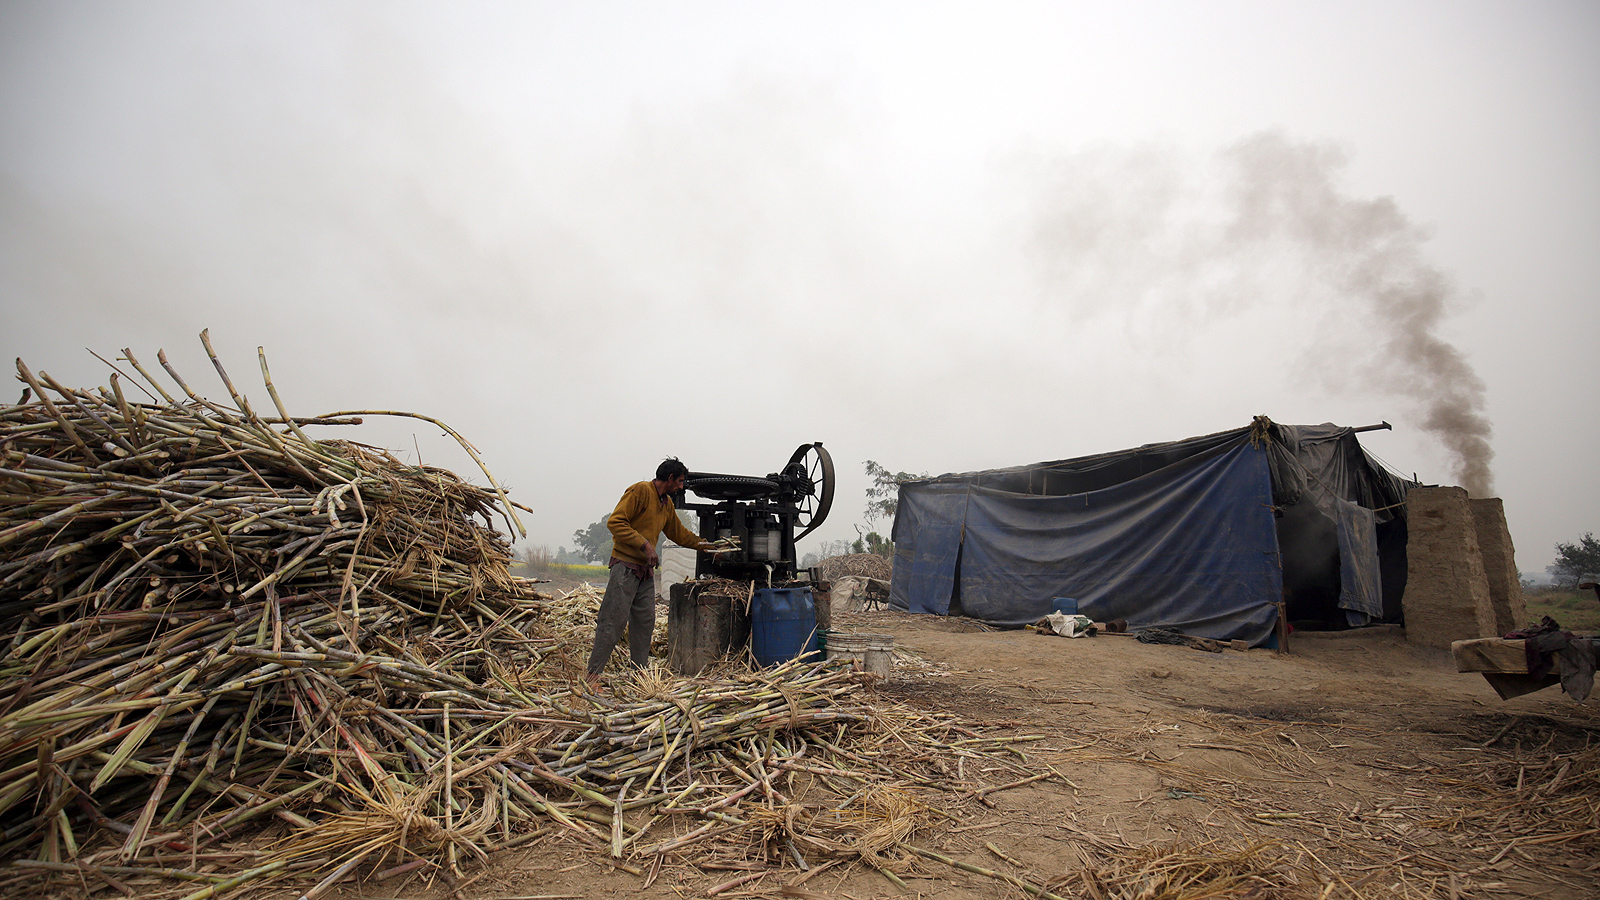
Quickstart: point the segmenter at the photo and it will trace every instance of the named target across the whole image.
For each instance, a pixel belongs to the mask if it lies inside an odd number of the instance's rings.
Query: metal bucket
[[[826,653],[828,659],[850,659],[864,671],[880,678],[887,678],[891,675],[894,640],[893,635],[837,632],[827,634]]]

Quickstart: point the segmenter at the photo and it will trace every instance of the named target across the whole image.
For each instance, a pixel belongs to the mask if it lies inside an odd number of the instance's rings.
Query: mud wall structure
[[[1469,499],[1475,522],[1479,548],[1489,588],[1494,619],[1492,635],[1501,635],[1529,624],[1526,603],[1514,557],[1514,550],[1506,521],[1502,500],[1498,498]]]
[[[1447,649],[1453,641],[1503,634],[1525,624],[1526,609],[1501,501],[1497,499],[1470,500],[1465,490],[1458,487],[1415,488],[1407,494],[1407,580],[1403,606],[1407,638],[1410,642]]]

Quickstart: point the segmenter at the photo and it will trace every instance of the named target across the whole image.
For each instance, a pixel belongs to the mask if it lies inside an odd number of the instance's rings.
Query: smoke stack
[[[1391,199],[1357,200],[1340,195],[1334,177],[1346,162],[1345,154],[1327,145],[1293,143],[1270,132],[1243,141],[1224,154],[1234,163],[1236,215],[1232,238],[1246,245],[1277,238],[1302,247],[1310,264],[1329,281],[1335,292],[1382,330],[1384,352],[1375,369],[1376,386],[1412,401],[1419,429],[1434,436],[1451,454],[1452,475],[1473,497],[1493,496],[1491,426],[1484,412],[1485,387],[1462,352],[1438,334],[1456,293],[1449,279],[1423,256],[1427,233],[1407,220]]]
[[[1347,154],[1329,143],[1296,142],[1270,131],[1250,137],[1220,152],[1208,167],[1191,165],[1178,152],[1154,148],[1085,151],[1048,160],[1038,190],[1034,240],[1047,286],[1068,312],[1087,317],[1115,310],[1136,325],[1141,320],[1194,322],[1241,315],[1250,305],[1292,305],[1307,344],[1303,368],[1334,384],[1354,376],[1384,394],[1404,399],[1405,422],[1436,439],[1449,454],[1451,475],[1475,497],[1492,496],[1490,425],[1485,413],[1485,387],[1463,354],[1440,334],[1457,294],[1449,279],[1425,258],[1426,231],[1407,220],[1391,198],[1352,199],[1337,184]]]

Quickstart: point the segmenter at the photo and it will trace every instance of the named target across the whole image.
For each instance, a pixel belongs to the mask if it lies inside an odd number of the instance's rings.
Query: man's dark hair
[[[668,481],[675,477],[686,476],[688,471],[686,465],[674,457],[668,457],[658,467],[655,474],[656,480]]]

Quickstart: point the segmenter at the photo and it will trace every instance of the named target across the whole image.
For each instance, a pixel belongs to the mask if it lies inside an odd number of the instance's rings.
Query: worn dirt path
[[[1293,635],[1287,656],[1266,649],[1216,654],[1108,635],[1072,640],[1020,631],[991,631],[964,620],[879,612],[837,617],[836,626],[893,635],[904,652],[893,677],[872,690],[875,701],[944,710],[979,724],[1046,736],[1026,743],[1029,764],[1064,775],[947,807],[961,821],[937,824],[916,835],[917,843],[986,868],[1049,881],[1083,868],[1125,863],[1147,850],[1215,842],[1214,847],[1265,847],[1291,865],[1332,874],[1293,893],[1262,892],[1259,897],[1427,897],[1442,900],[1519,897],[1589,900],[1600,896],[1600,839],[1592,800],[1600,791],[1591,751],[1600,746],[1598,701],[1578,705],[1554,688],[1503,702],[1480,676],[1457,674],[1446,652],[1413,647],[1398,627]],[[650,888],[577,846],[500,854],[456,895],[470,900],[701,897],[739,873],[666,865]],[[871,870],[825,871],[788,896],[956,900],[1023,895],[1001,881],[926,861],[899,888]],[[1584,811],[1585,821],[1548,817],[1562,793],[1533,796],[1535,775],[1564,760],[1590,761],[1562,778],[1588,790],[1563,809]],[[379,883],[345,891],[344,898],[447,897],[450,891]],[[717,895],[774,897],[800,873],[791,868]],[[1515,789],[1519,771],[1529,779],[1520,798]]]

